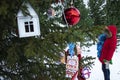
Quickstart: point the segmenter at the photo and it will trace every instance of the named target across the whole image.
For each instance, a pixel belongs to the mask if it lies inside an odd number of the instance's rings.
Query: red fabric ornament
[[[63,18],[66,18],[67,23],[70,25],[75,25],[79,22],[80,18],[80,13],[78,9],[74,7],[73,7],[66,9],[64,12],[65,17]]]

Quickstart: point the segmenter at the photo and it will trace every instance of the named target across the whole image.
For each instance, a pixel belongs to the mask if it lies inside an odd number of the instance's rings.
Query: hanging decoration
[[[66,77],[72,78],[72,77],[78,70],[78,58],[75,54],[74,56],[70,57],[72,56],[67,56],[66,71]]]
[[[69,55],[72,57],[73,56],[75,52],[74,53],[75,44],[74,43],[70,43],[68,44],[69,48]]]
[[[78,9],[72,6],[71,7],[65,10],[64,12],[65,18],[68,24],[71,25],[75,25],[79,22],[80,18],[80,13]]]
[[[81,54],[82,53],[81,50],[80,46],[80,42],[77,42],[76,45],[73,43],[68,44],[68,45],[65,49],[65,55],[64,60],[66,64],[66,76],[67,78],[71,78],[71,80],[80,80],[78,79],[83,80],[85,80],[89,78],[90,77],[90,73],[91,73],[89,69],[90,68],[85,67],[87,66],[83,67],[80,65],[79,66],[79,61],[83,60],[82,59]],[[75,48],[76,50],[77,56],[75,55]],[[71,55],[71,53],[74,53],[74,54]]]
[[[47,12],[48,18],[53,18],[55,15],[55,10],[53,8],[49,8]]]
[[[90,73],[91,73],[89,69],[89,68],[86,67],[82,69],[82,77],[86,79],[88,79],[90,77]]]
[[[61,56],[60,62],[64,64],[65,64],[66,60],[65,62],[65,55],[63,56]]]
[[[78,71],[72,76],[71,80],[78,80]]]
[[[80,42],[75,42],[77,43],[76,46],[77,54],[81,54],[82,53],[80,47]],[[80,59],[81,59],[81,58],[80,57]]]
[[[74,0],[71,0],[70,3],[70,8],[64,9],[66,10],[62,9],[64,10],[63,13],[63,18],[65,22],[67,25],[68,27],[68,25],[72,26],[77,24],[80,20],[80,13],[78,9],[73,6]]]
[[[60,62],[64,64],[68,63],[67,62],[67,56],[69,53],[68,54],[69,50],[68,52],[69,47],[68,46],[64,49],[64,53],[61,53],[61,55]]]
[[[17,16],[18,30],[19,36],[20,38],[27,37],[36,36],[40,36],[40,27],[39,18],[37,14],[30,4],[31,3],[25,3],[22,5],[26,5],[28,11],[30,15],[25,16],[23,13],[23,11],[21,10],[18,11]]]
[[[74,50],[75,48],[75,44],[73,43],[69,43],[67,47],[66,46],[65,51],[66,59],[65,57],[66,67],[66,77],[71,78],[72,78],[72,77],[78,70],[78,58],[75,54]]]
[[[66,77],[72,78],[74,74],[78,71],[78,65],[79,61],[78,63],[78,58],[75,54],[74,48],[75,50],[75,44],[73,43],[69,43],[65,50],[66,54]]]
[[[70,7],[66,9],[65,10],[62,2],[64,2],[64,0],[59,0],[59,1],[61,4],[63,15],[62,16],[64,21],[67,26],[67,27],[75,25],[80,21],[80,13],[78,9],[73,6],[73,4],[74,0],[71,0],[70,3]]]

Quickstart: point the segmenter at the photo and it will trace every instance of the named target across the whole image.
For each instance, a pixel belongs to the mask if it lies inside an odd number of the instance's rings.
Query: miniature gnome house
[[[30,15],[26,15],[26,17],[23,13],[22,10],[19,10],[17,16],[18,29],[19,35],[20,38],[25,37],[38,36],[40,36],[40,29],[39,18],[37,14],[30,4],[31,3],[24,3],[24,6],[25,4]]]

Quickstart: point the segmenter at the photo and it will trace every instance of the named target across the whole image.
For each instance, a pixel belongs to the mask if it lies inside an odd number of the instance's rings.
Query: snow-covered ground
[[[89,49],[90,51],[91,52],[87,52],[83,50],[82,53],[83,56],[89,55],[90,56],[96,57],[95,61],[95,65],[93,65],[93,67],[90,72],[91,72],[90,77],[90,78],[86,80],[104,80],[104,78],[101,67],[101,63],[99,61],[96,56],[97,50],[96,49],[96,45],[91,46],[90,48],[86,48],[84,49]],[[113,59],[113,63],[114,64],[110,65],[110,69],[111,73],[110,74],[111,80],[120,80],[120,46],[118,46],[115,52],[112,61]]]

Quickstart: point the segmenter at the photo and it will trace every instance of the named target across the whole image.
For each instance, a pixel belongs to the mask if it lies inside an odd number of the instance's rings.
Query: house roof
[[[27,9],[29,12],[31,16],[37,16],[37,14],[33,8],[30,4],[31,3],[24,3],[25,6],[26,4]],[[22,10],[19,10],[17,14],[17,17],[24,16]]]

